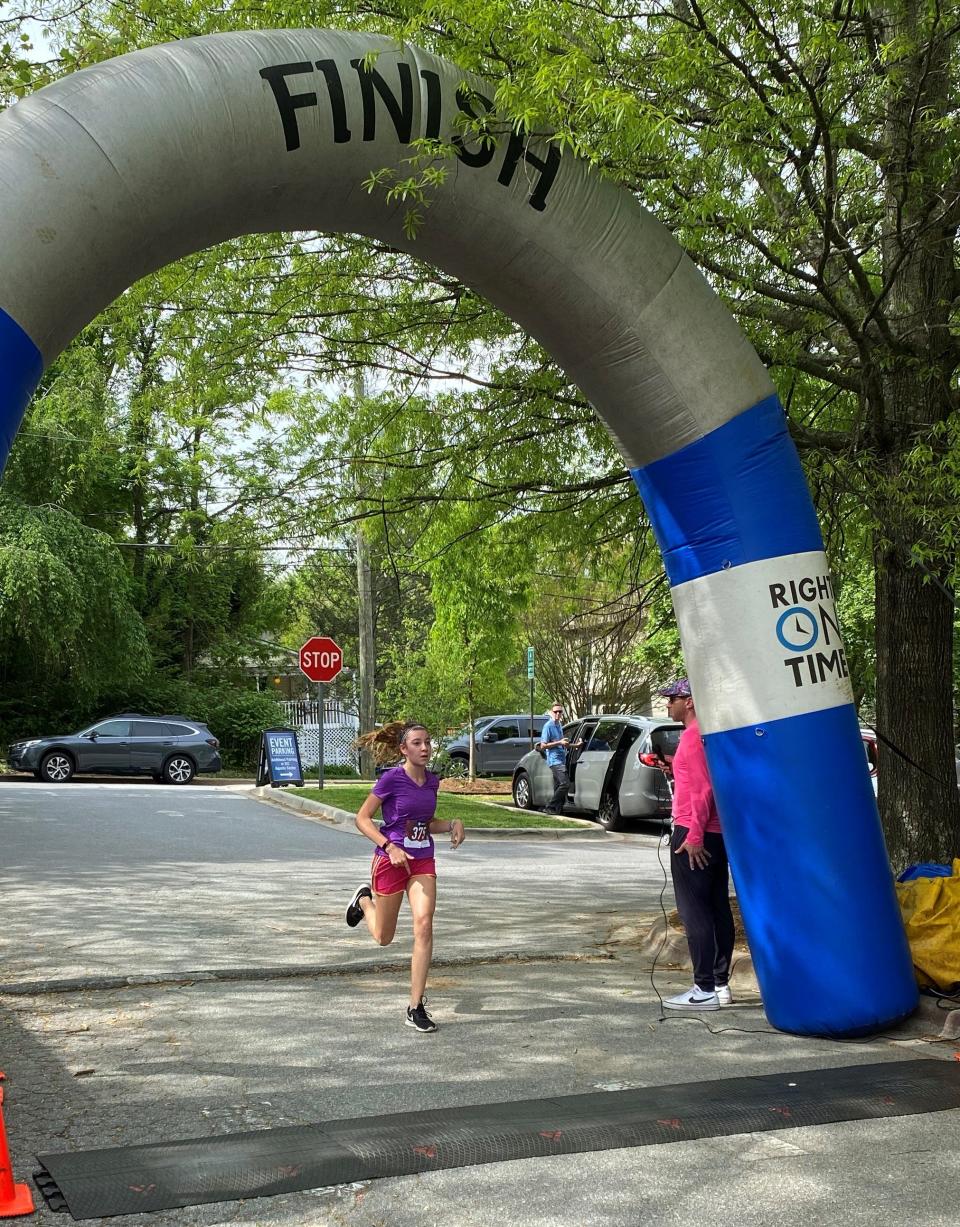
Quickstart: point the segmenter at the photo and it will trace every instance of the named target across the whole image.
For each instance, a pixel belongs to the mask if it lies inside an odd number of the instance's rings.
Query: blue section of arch
[[[777,396],[771,396],[678,452],[631,472],[645,504],[664,559],[671,586],[733,566],[786,554],[823,549],[822,537],[797,452],[788,432],[785,414]]]
[[[836,1037],[869,1034],[897,1022],[915,1009],[918,995],[854,708],[849,705],[705,736],[705,745],[739,901],[768,1019],[783,1031]],[[745,563],[823,549],[822,538],[802,469],[778,398],[770,397],[672,455],[632,472],[658,540],[672,586]]]
[[[785,1031],[826,1036],[852,1036],[882,1029],[909,1015],[919,1002],[917,989],[854,708],[848,705],[704,737],[704,741],[740,906],[767,1014],[771,1024]]]
[[[29,400],[38,384],[43,370],[43,362],[40,352],[24,330],[0,308],[0,473],[3,468]]]

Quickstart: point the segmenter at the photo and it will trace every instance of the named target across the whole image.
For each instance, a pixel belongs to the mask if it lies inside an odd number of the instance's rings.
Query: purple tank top
[[[376,782],[372,792],[382,800],[381,812],[383,819],[381,834],[415,859],[434,857],[434,842],[429,833],[429,823],[435,818],[439,776],[428,771],[423,785],[415,784],[401,764],[384,772]]]

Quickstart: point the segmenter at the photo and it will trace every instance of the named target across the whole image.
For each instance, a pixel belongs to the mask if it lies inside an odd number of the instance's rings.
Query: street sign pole
[[[299,653],[300,669],[309,680],[317,684],[318,724],[318,787],[321,791],[324,787],[324,728],[325,688],[326,684],[333,681],[343,670],[343,654],[341,649],[330,637],[314,635],[301,646]]]
[[[324,785],[324,726],[325,686],[321,681],[318,685],[318,789],[323,791]]]

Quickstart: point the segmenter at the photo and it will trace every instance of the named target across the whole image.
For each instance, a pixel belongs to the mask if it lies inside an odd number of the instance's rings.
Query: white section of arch
[[[703,734],[721,732],[853,703],[853,693],[834,603],[833,588],[825,553],[814,550],[731,567],[678,585],[671,590],[689,674],[696,679],[695,697],[699,724]]]

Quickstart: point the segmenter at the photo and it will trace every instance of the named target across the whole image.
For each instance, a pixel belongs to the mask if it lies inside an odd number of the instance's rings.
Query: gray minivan
[[[491,775],[500,774],[511,775],[518,762],[531,749],[530,713],[484,716],[474,722],[475,750],[475,769],[477,773]],[[449,775],[465,774],[469,764],[469,729],[465,729],[442,748],[449,760]],[[538,742],[542,730],[549,717],[540,713],[533,718],[533,741]]]
[[[620,830],[632,819],[651,819],[666,823],[671,817],[672,799],[666,777],[657,764],[662,760],[671,763],[684,726],[660,718],[625,714],[601,714],[588,716],[563,726],[572,746],[567,761],[570,783],[565,812],[589,815],[608,830]],[[517,808],[530,809],[547,806],[554,794],[554,781],[544,756],[535,750],[523,755],[513,774],[513,797]]]

